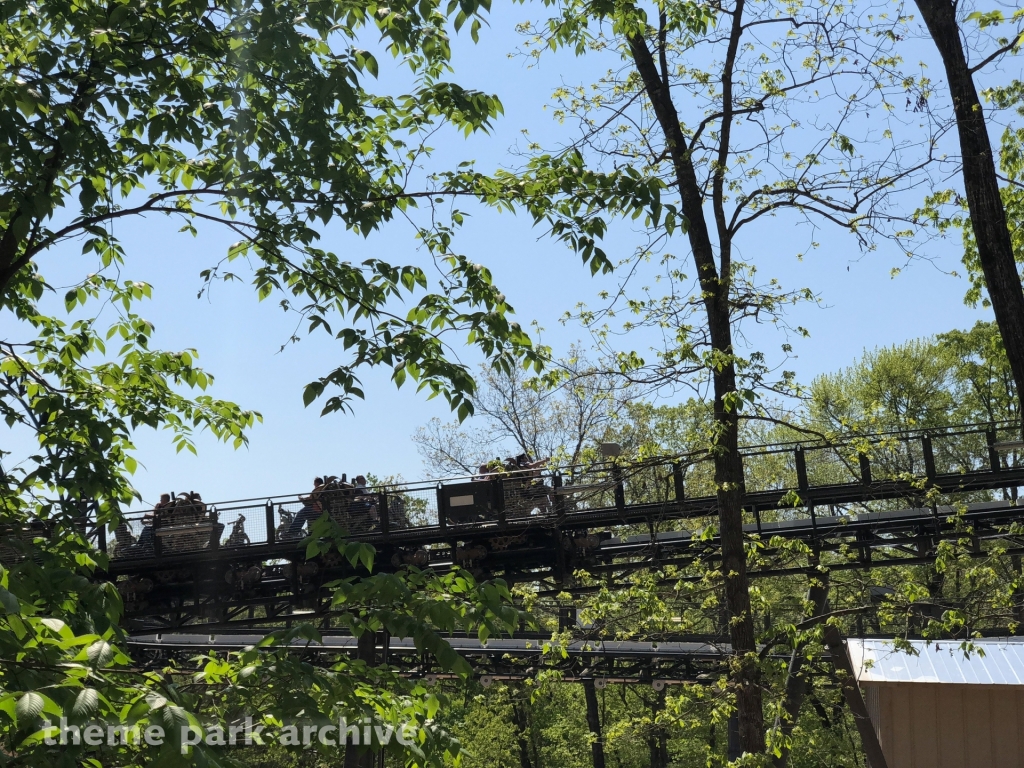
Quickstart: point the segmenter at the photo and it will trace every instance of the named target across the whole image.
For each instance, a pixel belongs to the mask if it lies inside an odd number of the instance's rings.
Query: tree
[[[810,571],[811,576],[763,576],[754,583],[752,609],[762,651],[762,682],[777,766],[849,765],[858,753],[854,718],[842,708],[843,688],[821,656],[829,645],[839,654],[843,635],[874,633],[968,643],[975,632],[1004,631],[1020,622],[1019,561],[1007,553],[1018,525],[1003,530],[1007,538],[976,538],[966,521],[958,536],[919,540],[913,550],[901,538],[875,554],[894,563],[925,553],[937,559],[934,565],[899,564],[863,571],[856,545],[836,551],[747,536],[750,568],[771,566]],[[609,683],[590,697],[576,685],[556,684],[562,643],[625,639],[663,642],[689,635],[727,643],[728,623],[721,614],[720,576],[713,566],[699,560],[658,568],[623,563],[621,572],[577,573],[582,592],[550,598],[538,597],[527,583],[517,587],[542,627],[552,633],[546,668],[524,660],[521,673],[536,677],[511,690],[497,682],[488,690],[461,686],[463,704],[447,710],[446,721],[483,765],[525,765],[514,741],[514,715],[507,712],[507,698],[532,691],[527,759],[536,764],[594,765],[594,754],[564,754],[561,747],[567,733],[585,747],[584,729],[601,736],[605,761],[639,768],[659,764],[663,739],[674,764],[723,764],[727,751],[726,726],[732,707],[724,680],[668,686],[663,705],[644,686]],[[820,443],[902,429],[932,430],[937,471],[955,473],[989,460],[985,439],[941,439],[948,425],[1007,420],[1016,412],[1012,378],[993,322],[866,352],[851,365],[812,381],[800,409],[783,416],[792,425],[742,419],[740,443],[747,446],[780,444],[813,435]],[[620,443],[629,462],[645,456],[693,456],[714,423],[710,404],[694,400],[676,407],[632,400],[619,412],[602,436]],[[871,443],[871,464],[876,477],[911,479],[921,488],[914,498],[850,505],[845,512],[858,513],[921,504],[992,500],[992,492],[940,496],[928,489],[920,452],[911,442],[892,448],[884,440]],[[792,467],[778,466],[791,452],[748,454],[743,463],[748,489],[776,488],[779,476],[792,485]],[[839,476],[817,477],[816,454],[830,451],[808,449],[807,463],[814,483],[857,480],[856,446],[839,445],[831,456]],[[660,501],[653,487],[630,474],[626,486],[634,502]],[[759,509],[763,521],[792,519],[794,509]],[[687,495],[714,494],[714,483],[691,483],[687,474]],[[557,609],[572,603],[578,621],[566,626]],[[646,525],[616,527],[615,536],[649,533]],[[663,522],[664,530],[690,530],[701,521]],[[500,429],[500,416],[487,416],[480,432]],[[834,459],[850,453],[854,460],[848,470]],[[830,618],[823,620],[827,598]],[[539,747],[531,738],[540,730]],[[842,504],[828,514],[842,514]]]
[[[539,358],[484,268],[450,252],[444,227],[418,230],[446,274],[446,289],[430,293],[422,265],[391,265],[376,259],[355,266],[321,245],[331,225],[364,235],[437,191],[431,182],[410,190],[407,172],[426,151],[419,138],[443,124],[459,131],[485,130],[502,109],[496,98],[445,81],[451,26],[480,28],[477,3],[446,10],[434,4],[179,3],[17,2],[5,5],[0,45],[5,66],[0,81],[0,306],[7,335],[0,344],[0,411],[9,426],[29,431],[39,448],[17,462],[5,453],[0,483],[0,731],[4,760],[12,765],[136,759],[131,746],[96,755],[78,748],[57,753],[42,742],[45,718],[107,719],[118,724],[160,722],[172,728],[232,713],[236,703],[247,700],[257,716],[292,717],[303,711],[330,717],[338,707],[383,721],[406,715],[427,728],[409,759],[437,763],[459,748],[427,723],[435,702],[424,689],[345,659],[321,671],[273,650],[223,659],[195,668],[140,671],[122,649],[121,602],[115,586],[99,577],[106,562],[90,541],[97,525],[115,527],[133,497],[133,436],[143,428],[168,429],[180,449],[194,449],[190,436],[201,429],[239,446],[260,415],[203,394],[213,377],[196,365],[196,350],[169,352],[151,348],[154,329],[138,312],[153,288],[119,276],[135,259],[116,239],[110,222],[129,216],[168,215],[194,236],[204,224],[228,227],[241,237],[225,258],[254,257],[253,284],[261,300],[279,293],[284,307],[338,337],[350,358],[306,387],[307,405],[336,384],[324,412],[342,409],[359,393],[358,366],[390,365],[396,385],[411,378],[465,417],[471,410],[472,378],[464,365],[449,359],[444,334],[457,329],[501,370]],[[507,631],[518,617],[502,584],[479,586],[465,575],[371,574],[373,551],[329,535],[312,552],[336,548],[368,577],[332,584],[336,610],[359,636],[384,630],[415,635],[445,668],[467,670],[436,630]],[[62,295],[67,317],[52,312],[44,267],[55,245],[81,238],[99,267]],[[379,65],[356,41],[373,34],[413,75],[414,87],[405,99],[373,94],[365,85]],[[172,740],[157,757],[160,761],[217,764],[224,756],[200,746],[185,757]],[[306,624],[266,640],[267,649],[292,636],[317,636]],[[238,279],[221,264],[212,264],[205,279]],[[390,302],[412,296],[411,309],[396,315]],[[114,307],[114,319],[101,324],[106,306]]]
[[[483,353],[506,367],[519,356],[535,359],[526,336],[505,319],[507,306],[484,269],[447,251],[442,232],[421,232],[440,261],[452,294],[429,293],[423,268],[372,259],[355,266],[320,245],[331,222],[364,236],[436,190],[408,188],[410,166],[429,151],[421,142],[423,134],[444,125],[463,132],[486,130],[502,108],[497,98],[444,81],[449,55],[447,17],[436,4],[395,6],[219,4],[185,3],[132,4],[19,2],[5,6],[5,71],[0,98],[5,106],[0,132],[8,139],[0,151],[0,296],[24,321],[46,286],[37,266],[53,245],[84,236],[86,252],[96,252],[103,268],[121,264],[126,256],[108,224],[123,217],[161,214],[180,218],[187,232],[206,222],[228,227],[242,237],[225,258],[255,255],[254,286],[261,300],[277,293],[315,328],[333,332],[331,314],[344,319],[336,335],[353,357],[306,388],[307,402],[335,384],[342,393],[327,400],[326,411],[342,408],[359,389],[353,370],[361,365],[391,365],[397,384],[410,377],[467,415],[471,378],[464,367],[447,361],[441,335],[445,329],[463,329]],[[373,30],[382,35],[382,47],[411,71],[417,86],[405,99],[374,95],[365,84],[379,69],[373,53],[355,47],[357,39]],[[389,299],[420,292],[419,302],[405,315],[387,310]],[[460,15],[478,29],[480,5],[467,4]],[[205,279],[237,277],[213,264]]]
[[[808,389],[806,428],[828,435],[857,435],[909,429],[933,430],[940,435],[946,428],[974,424],[989,424],[998,429],[1012,429],[1018,422],[1018,403],[1014,381],[997,326],[990,322],[979,322],[969,330],[952,330],[929,339],[919,339],[885,348],[866,351],[862,358],[848,368],[816,378]],[[933,446],[933,456],[938,472],[961,472],[988,461],[987,446],[981,434],[959,436],[958,440],[937,440]],[[888,477],[921,476],[924,459],[919,450],[909,444],[873,447],[872,463]],[[1016,450],[1005,454],[1011,463],[1017,459]]]
[[[522,687],[530,694],[529,730],[532,735],[547,711],[568,696],[583,697],[575,707],[563,707],[551,726],[542,727],[542,742],[559,743],[567,730],[586,728],[591,738],[590,755],[574,755],[572,764],[592,765],[614,760],[624,765],[658,765],[668,751],[694,763],[724,758],[728,740],[707,737],[710,722],[724,734],[732,708],[727,686],[698,684],[674,687],[664,701],[647,697],[634,686],[610,685],[602,692],[586,677],[580,686],[542,683],[558,679],[559,671],[542,671]],[[621,573],[588,574],[583,566],[575,568],[576,585],[583,592],[539,599],[529,584],[519,584],[515,590],[543,628],[553,633],[547,662],[558,667],[562,643],[628,638],[659,642],[679,639],[680,634],[728,641],[728,620],[723,616],[718,567],[699,558],[691,564],[659,568],[624,565]],[[805,698],[822,710],[822,700],[836,707],[835,690],[829,691],[820,677],[789,676],[774,663],[766,663],[763,681],[769,712],[777,711],[783,701],[792,706],[789,717],[777,721],[775,745],[797,765],[822,764],[826,744],[837,760],[851,751],[847,732],[852,722],[840,713],[834,723],[830,715],[801,718],[800,707]],[[620,443],[627,466],[646,457],[682,456],[694,459],[714,426],[711,405],[693,400],[678,407],[631,400],[605,426],[600,438]],[[796,644],[797,656],[819,672],[820,639],[812,626],[802,631],[793,626],[794,642],[786,627],[806,620],[799,579],[760,579],[752,607],[756,626],[765,628],[758,640],[776,645]],[[487,725],[486,738],[471,729],[494,699],[470,686],[461,690],[475,702],[459,726],[459,709],[450,710],[446,720],[483,765],[500,764],[495,752],[501,731]],[[438,471],[463,447],[456,427],[439,433],[429,426],[423,444],[427,465]],[[626,498],[637,503],[664,501],[665,476],[650,478],[630,466]],[[743,421],[741,443],[755,445],[792,440],[800,434],[762,421]],[[487,420],[466,437],[470,452],[484,445],[480,455],[486,458],[488,443],[475,441],[473,434],[512,437],[506,429],[507,412],[482,408],[475,418]],[[779,472],[776,453],[745,460],[746,479],[754,488],[773,487]],[[802,549],[764,540],[764,555],[753,549],[753,567],[784,561],[793,568],[810,553]],[[686,474],[687,495],[713,495],[716,487],[699,460]],[[505,406],[538,393],[525,382],[518,382],[524,392],[513,394],[505,381],[499,397]],[[560,435],[567,444],[555,448],[555,455],[568,455],[576,433],[544,431],[551,440]],[[648,525],[618,527],[618,536],[649,533]],[[762,520],[786,519],[792,511],[762,509]],[[651,522],[655,530],[678,531],[680,521]],[[545,751],[530,742],[525,753],[531,760]],[[565,625],[565,609],[571,607],[578,621]],[[841,577],[837,589],[845,596],[850,590]],[[505,752],[505,762],[515,763],[515,749]],[[803,414],[789,414],[789,420],[803,424]],[[832,431],[828,425],[811,423],[819,432]],[[486,402],[492,396],[484,387],[479,395]],[[862,598],[863,589],[849,600]]]
[[[532,377],[517,369],[507,373],[484,369],[480,373],[481,385],[475,400],[476,412],[484,426],[469,427],[434,419],[419,428],[413,437],[428,470],[437,476],[474,474],[480,465],[492,460],[498,452],[526,453],[537,459],[550,459],[555,466],[574,466],[595,455],[595,446],[628,402],[629,396],[612,377],[603,374],[577,349],[573,349],[569,357],[548,363],[549,372],[543,377]]]
[[[492,180],[461,167],[416,175],[430,151],[423,141],[436,130],[485,131],[502,110],[498,98],[448,82],[449,35],[467,23],[475,40],[487,3],[324,4],[284,3],[32,3],[5,4],[0,85],[0,311],[11,320],[0,358],[0,407],[8,425],[29,431],[39,448],[21,462],[3,454],[2,500],[0,714],[5,756],[33,765],[45,761],[40,716],[69,710],[82,683],[80,661],[90,661],[87,712],[128,722],[154,717],[178,724],[215,713],[224,700],[186,694],[179,671],[139,676],[119,649],[121,604],[114,586],[95,581],[105,562],[88,541],[91,525],[117,527],[122,509],[134,498],[132,436],[142,428],[169,429],[179,449],[195,450],[190,435],[203,428],[238,447],[260,415],[192,391],[207,389],[213,377],[195,364],[196,350],[151,350],[154,329],[137,312],[152,287],[120,277],[134,258],[115,237],[111,223],[126,216],[173,216],[194,236],[202,226],[225,226],[241,238],[201,276],[207,281],[240,279],[229,264],[248,256],[257,297],[279,296],[284,309],[337,338],[349,358],[305,387],[306,405],[328,392],[324,413],[348,408],[359,391],[359,367],[387,365],[397,386],[411,379],[432,396],[442,395],[461,419],[472,413],[473,378],[446,341],[455,331],[496,369],[507,373],[520,364],[538,367],[545,356],[508,316],[511,309],[484,267],[451,250],[452,234],[463,218],[458,209],[414,229],[444,284],[432,293],[423,264],[351,263],[323,244],[335,232],[367,233],[412,211],[418,202],[469,197],[506,209],[520,204],[595,265],[608,263],[600,245],[606,212],[657,210],[659,186],[626,174],[590,173],[571,158],[537,158],[526,180],[515,174]],[[408,572],[393,582],[377,576],[331,585],[339,600],[356,592],[364,599],[335,606],[364,638],[380,630],[418,633],[443,668],[467,670],[435,631],[440,627],[507,631],[515,614],[503,584],[478,585],[462,573],[439,579]],[[424,690],[355,663],[308,675],[284,662],[242,674],[251,665],[237,658],[216,662],[216,695],[251,677],[282,695],[260,701],[276,716],[336,704],[383,716],[406,708],[423,725],[436,703]],[[67,319],[49,311],[45,263],[54,246],[80,237],[99,268],[63,294]],[[412,79],[407,96],[376,94],[367,87],[380,64],[359,42],[375,37]],[[551,202],[537,190],[568,173],[594,196],[588,201]],[[459,747],[427,727],[412,761],[439,762]],[[333,534],[312,552],[336,548],[355,566],[372,567],[372,548],[354,547]],[[105,328],[99,316],[108,305],[118,314]],[[189,760],[220,759],[199,747]],[[183,760],[170,743],[161,760]]]
[[[942,427],[959,422],[954,413],[956,405],[952,383],[958,360],[932,340],[912,340],[905,343],[866,352],[852,367],[816,378],[810,389],[809,416],[820,428],[833,432],[861,431],[866,433],[913,428]]]
[[[817,378],[810,388],[810,418],[822,426],[838,430],[878,431],[908,429],[940,429],[948,426],[989,423],[995,425],[1014,424],[1018,419],[1018,404],[1015,385],[1002,338],[995,323],[980,321],[968,330],[955,329],[927,339],[917,339],[885,348],[868,351],[850,368]]]
[[[721,570],[734,657],[731,679],[744,751],[763,755],[767,745],[742,531],[744,469],[738,450],[739,423],[764,388],[787,389],[790,381],[768,382],[771,366],[762,352],[743,355],[738,345],[743,322],[778,321],[786,304],[813,297],[808,291],[785,291],[773,280],[758,282],[755,263],[743,263],[737,253],[741,234],[770,217],[791,215],[793,221],[838,225],[869,249],[876,237],[906,238],[896,227],[907,219],[888,202],[894,192],[914,186],[930,160],[928,140],[897,142],[891,129],[867,115],[885,114],[907,85],[898,74],[893,46],[906,20],[898,11],[867,31],[847,7],[740,2],[712,5],[657,3],[648,10],[629,1],[598,5],[567,1],[541,25],[529,27],[539,56],[547,48],[618,57],[616,63],[593,89],[566,87],[558,92],[558,117],[578,119],[581,131],[572,149],[585,153],[594,166],[632,167],[645,176],[660,179],[680,204],[663,215],[664,225],[648,228],[650,242],[638,251],[641,259],[668,247],[677,228],[687,247],[689,268],[679,267],[667,252],[661,285],[631,295],[624,287],[617,295],[629,317],[621,330],[630,334],[650,328],[666,341],[649,364],[640,352],[609,349],[623,378],[637,386],[669,389],[692,385],[713,402],[714,427],[708,449],[714,460],[722,550]],[[586,311],[580,316],[593,326],[609,313]],[[598,340],[610,344],[614,335],[599,324]]]
[[[1020,420],[1019,398],[1008,357],[998,328],[993,323],[980,321],[968,331],[955,330],[940,334],[937,338],[939,348],[956,361],[954,372],[956,401],[959,407],[954,418],[964,422],[1015,423]]]
[[[573,160],[537,159],[530,184],[510,175],[493,181],[467,170],[443,171],[414,189],[408,173],[429,153],[421,138],[435,129],[486,130],[502,108],[497,98],[448,83],[449,27],[469,22],[475,36],[483,6],[464,3],[451,20],[437,4],[379,5],[215,4],[165,2],[136,7],[130,4],[17,2],[5,6],[3,101],[0,159],[0,310],[17,322],[3,344],[3,417],[34,431],[44,451],[5,475],[12,509],[24,510],[32,493],[42,488],[70,508],[87,498],[98,499],[103,524],[131,497],[130,431],[145,426],[172,429],[179,447],[194,450],[188,435],[199,428],[240,445],[257,415],[211,399],[187,400],[176,387],[205,389],[213,379],[195,365],[196,352],[151,352],[152,327],[137,314],[136,303],[150,296],[151,286],[110,276],[131,263],[108,224],[128,216],[165,215],[178,218],[192,235],[204,223],[227,227],[241,236],[224,258],[254,257],[253,284],[261,300],[280,293],[282,306],[308,319],[308,329],[337,336],[350,359],[308,384],[303,395],[308,405],[336,385],[341,392],[327,398],[324,412],[346,408],[359,395],[359,366],[390,365],[396,385],[412,380],[432,395],[443,395],[462,419],[472,411],[473,379],[466,365],[452,360],[444,335],[459,330],[496,369],[507,372],[520,362],[538,366],[545,356],[507,315],[510,309],[486,268],[450,251],[451,233],[462,215],[416,230],[445,276],[443,290],[429,293],[423,265],[393,265],[374,258],[356,266],[320,246],[330,224],[364,235],[435,195],[474,196],[499,207],[522,204],[597,264],[607,262],[599,246],[605,210],[656,208],[658,185],[639,186],[627,175],[572,172],[594,199],[554,206],[535,189],[564,174]],[[76,238],[98,259],[98,269],[63,295],[70,322],[49,314],[40,302],[50,290],[41,267],[51,247]],[[373,54],[355,46],[361,35],[382,34],[382,46],[414,76],[414,89],[404,98],[376,95],[365,87],[379,67]],[[110,304],[122,314],[105,329],[89,313]],[[240,279],[219,262],[203,273],[206,279]],[[392,302],[412,298],[410,309],[397,315]],[[112,338],[125,344],[109,356],[104,342]]]
[[[861,430],[920,428],[933,433],[934,465],[939,473],[958,473],[990,462],[988,444],[977,434],[941,438],[947,425],[959,425],[985,422],[1016,431],[1017,397],[1010,368],[995,323],[978,323],[970,331],[953,330],[928,339],[869,352],[853,366],[813,382],[809,418],[819,420],[822,431],[829,430],[840,412],[842,424],[856,434]],[[969,647],[970,639],[985,631],[1015,632],[1021,618],[1020,559],[1006,553],[1018,522],[1005,527],[1001,532],[979,548],[978,533],[968,521],[955,521],[956,535],[918,544],[918,550],[935,558],[933,564],[917,567],[894,567],[872,571],[869,581],[833,571],[829,598],[835,611],[842,606],[870,608],[856,623],[860,634],[866,621],[877,631],[914,634],[933,639],[956,638]],[[958,509],[968,501],[990,501],[996,496],[992,491],[943,497],[927,483],[921,455],[912,450],[891,450],[883,442],[873,449],[872,464],[883,467],[892,477],[917,478],[920,503],[949,504]],[[1009,466],[1019,466],[1019,451],[1012,450],[1002,456]],[[1003,499],[1016,498],[1016,489],[1003,489]]]
[[[979,265],[1003,341],[1018,393],[1024,393],[1024,297],[999,184],[985,113],[974,80],[974,75],[1009,53],[1016,53],[1024,42],[1024,34],[1019,27],[1008,38],[997,40],[995,49],[972,67],[968,60],[969,52],[962,39],[964,21],[977,22],[982,29],[1005,21],[1000,11],[969,13],[965,19],[958,16],[963,7],[953,0],[915,1],[942,60],[953,105],[961,152],[961,169]],[[1024,14],[1017,10],[1011,23],[1018,24]]]

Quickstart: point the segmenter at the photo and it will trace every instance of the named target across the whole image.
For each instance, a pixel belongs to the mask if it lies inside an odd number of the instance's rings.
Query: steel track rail
[[[493,521],[462,525],[426,526],[384,534],[375,532],[351,535],[351,540],[368,542],[380,548],[422,548],[455,543],[471,543],[495,537],[515,537],[537,532],[565,531],[570,532],[617,526],[658,523],[717,516],[717,500],[712,497],[653,503],[633,504],[557,514],[542,514],[499,522]],[[869,484],[859,483],[814,487],[798,492],[801,506],[812,512],[801,525],[794,522],[760,524],[763,534],[798,536],[823,535],[828,526],[839,527],[839,518],[813,516],[814,508],[907,498],[923,498],[921,486],[905,481],[883,481]],[[185,568],[213,563],[257,564],[270,561],[303,559],[304,546],[295,542],[256,545],[230,549],[207,549],[166,554],[152,558],[111,560],[107,572],[109,576],[140,575],[155,571]],[[1024,486],[1024,468],[937,476],[929,485],[944,494],[961,493]],[[787,489],[746,494],[744,508],[755,516],[767,511],[778,512],[781,503],[796,491]],[[867,527],[858,520],[850,530]],[[921,513],[919,523],[929,516]]]

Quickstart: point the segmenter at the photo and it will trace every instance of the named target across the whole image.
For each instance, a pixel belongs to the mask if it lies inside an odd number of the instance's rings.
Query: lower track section
[[[330,596],[322,585],[358,571],[334,553],[307,560],[293,547],[268,552],[247,551],[244,558],[225,551],[189,557],[172,568],[165,561],[140,564],[118,577],[116,568],[110,572],[125,600],[129,625],[134,631],[178,628],[199,623],[210,629],[238,626],[275,626],[327,616]],[[449,569],[456,563],[482,578],[500,577],[512,582],[537,583],[542,594],[587,589],[574,584],[571,574],[582,570],[623,585],[636,570],[673,566],[684,569],[699,560],[714,568],[718,555],[718,534],[695,526],[639,533],[636,526],[619,526],[615,529],[569,529],[539,524],[513,534],[479,527],[454,541],[403,542],[371,541],[377,549],[377,569],[390,570],[409,564],[424,568]],[[817,515],[748,523],[745,534],[760,547],[750,571],[752,578],[810,573],[809,563],[782,546],[786,541],[802,541],[833,571],[931,563],[941,540],[967,539],[978,556],[985,555],[987,542],[998,540],[1009,555],[1024,554],[1024,535],[1014,533],[1014,524],[1024,523],[1024,509],[1007,500],[959,506],[919,507],[845,515]]]

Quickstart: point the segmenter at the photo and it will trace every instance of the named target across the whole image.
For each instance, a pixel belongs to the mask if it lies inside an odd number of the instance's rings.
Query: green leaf
[[[303,394],[303,404],[307,407],[319,397],[323,393],[324,385],[320,382],[312,382],[305,387]]]
[[[359,559],[365,569],[369,572],[373,572],[373,564],[375,552],[374,548],[368,544],[361,544],[359,551]]]
[[[44,701],[42,696],[35,692],[27,692],[18,700],[16,708],[16,717],[19,723],[24,723],[37,717],[42,713],[44,705]]]
[[[4,587],[0,587],[0,609],[6,615],[20,614],[20,607],[18,599]]]
[[[111,644],[104,640],[99,640],[90,645],[86,651],[86,656],[95,668],[102,668],[108,665],[115,655],[115,649]]]
[[[72,714],[77,718],[85,719],[91,716],[96,712],[99,702],[99,696],[98,691],[92,688],[83,688],[78,694],[72,707]]]
[[[16,707],[17,701],[14,695],[10,694],[3,695],[0,695],[0,712],[7,714],[11,721],[16,721],[17,717],[16,712]]]
[[[62,620],[54,618],[41,618],[41,623],[49,629],[56,633],[60,634],[67,625]]]

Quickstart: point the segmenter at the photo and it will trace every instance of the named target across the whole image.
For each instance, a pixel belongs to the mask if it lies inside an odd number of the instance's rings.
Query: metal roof
[[[986,638],[972,641],[974,649],[966,653],[959,641],[909,641],[915,653],[895,649],[891,640],[847,639],[850,660],[860,683],[935,683],[958,684],[1011,685],[1024,686],[1024,637]]]

